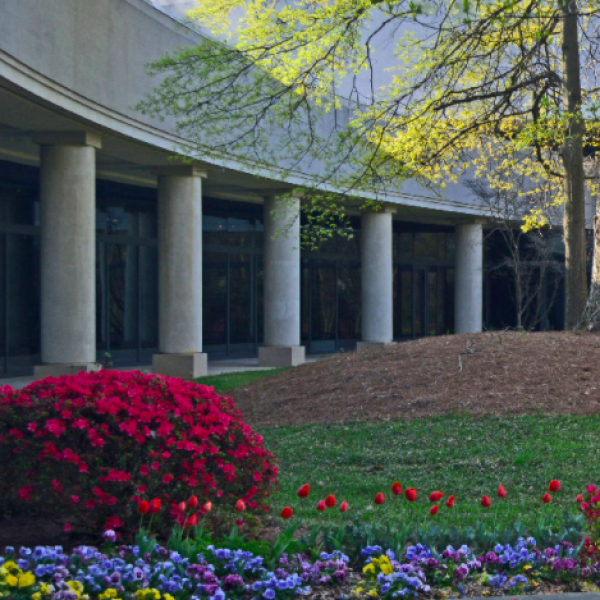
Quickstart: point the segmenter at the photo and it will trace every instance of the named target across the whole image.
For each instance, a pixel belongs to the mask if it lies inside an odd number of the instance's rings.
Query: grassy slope
[[[317,518],[329,520],[342,518],[336,510],[318,516],[315,502],[333,492],[338,500],[347,499],[352,509],[348,516],[360,516],[367,521],[382,520],[425,522],[430,520],[428,495],[433,489],[456,495],[455,508],[449,509],[442,505],[435,519],[442,525],[476,525],[481,519],[499,524],[520,520],[531,526],[542,518],[560,519],[565,509],[576,512],[575,497],[590,482],[598,480],[596,464],[600,456],[600,416],[571,417],[538,415],[474,420],[464,416],[421,420],[408,423],[398,422],[358,423],[335,425],[308,424],[300,427],[278,427],[262,428],[266,443],[279,459],[281,468],[280,490],[271,503],[277,513],[285,505],[291,505],[298,517],[311,520]],[[224,391],[281,371],[273,370],[230,374],[204,378],[200,381]],[[415,505],[394,497],[389,489],[396,479],[405,487],[417,487],[419,497]],[[560,479],[563,487],[548,506],[539,501],[551,479]],[[306,481],[312,485],[311,498],[301,502],[296,495],[297,488]],[[492,497],[492,509],[485,510],[478,504],[484,493]],[[383,506],[374,506],[373,499],[377,491],[383,491],[387,499]],[[509,495],[501,502],[495,493],[500,482],[504,484]]]

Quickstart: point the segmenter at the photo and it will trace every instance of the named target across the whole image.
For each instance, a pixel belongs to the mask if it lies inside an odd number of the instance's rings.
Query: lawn
[[[575,497],[589,483],[598,479],[600,416],[574,417],[538,415],[474,420],[464,416],[403,422],[357,423],[342,425],[308,424],[304,426],[262,428],[266,443],[279,459],[281,469],[280,490],[272,502],[276,510],[290,503],[298,517],[314,519],[317,515],[316,502],[332,492],[339,501],[348,499],[352,514],[368,521],[375,520],[424,523],[431,520],[429,494],[436,489],[457,497],[452,510],[443,505],[435,519],[446,526],[476,525],[482,518],[489,524],[506,525],[520,520],[529,528],[541,519],[563,521],[564,510],[576,513]],[[417,487],[418,499],[413,505],[392,495],[390,488],[396,479],[405,487]],[[559,479],[563,487],[546,506],[540,501],[551,479]],[[296,490],[304,482],[312,485],[311,497],[304,502],[296,498]],[[380,490],[386,495],[386,502],[379,507],[373,503],[374,496]],[[493,499],[491,508],[483,509],[479,502],[485,493]],[[495,495],[500,482],[504,484],[508,496],[502,501]],[[337,511],[329,511],[319,518],[338,519]]]
[[[289,368],[274,369],[247,371],[220,374],[197,378],[195,381],[198,383],[213,387],[220,393],[224,393],[234,388],[243,386],[263,378],[272,376],[285,371]]]
[[[565,511],[576,515],[575,497],[591,482],[598,482],[596,464],[600,457],[600,416],[558,416],[538,414],[529,416],[471,418],[467,416],[437,417],[406,422],[396,421],[326,425],[320,424],[260,428],[267,445],[280,460],[280,490],[273,499],[272,506],[278,513],[283,506],[291,505],[297,517],[307,521],[335,521],[343,518],[337,510],[318,514],[315,508],[317,501],[333,493],[339,502],[346,499],[352,508],[345,518],[357,516],[366,521],[425,524],[434,520],[445,527],[476,525],[483,519],[488,525],[505,526],[520,521],[529,529],[544,520],[549,523],[563,523]],[[284,369],[218,375],[199,380],[224,392]],[[396,480],[404,487],[417,487],[418,499],[414,504],[393,495],[390,488]],[[551,479],[559,479],[563,487],[546,506],[540,501]],[[435,490],[445,493],[438,515],[430,517],[428,495]],[[310,483],[312,490],[310,498],[302,502],[295,494],[302,483]],[[379,507],[373,503],[374,496],[380,490],[386,495],[386,502]],[[492,498],[492,507],[484,510],[479,503],[484,493]],[[506,487],[507,497],[502,501],[495,495],[500,482]],[[456,495],[455,507],[448,509],[443,503],[450,494]]]

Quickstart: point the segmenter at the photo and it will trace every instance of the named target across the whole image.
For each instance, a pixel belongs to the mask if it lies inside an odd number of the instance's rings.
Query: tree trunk
[[[585,226],[585,200],[583,156],[583,123],[581,113],[581,89],[577,15],[578,11],[575,0],[561,0],[561,8],[563,19],[562,60],[563,94],[565,109],[570,115],[566,126],[565,137],[561,153],[565,172],[564,235],[565,245],[565,280],[566,294],[565,329],[571,329],[577,327],[586,306],[587,294]]]

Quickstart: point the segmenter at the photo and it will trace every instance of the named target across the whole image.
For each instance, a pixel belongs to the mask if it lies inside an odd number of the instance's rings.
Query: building
[[[322,353],[447,332],[477,332],[482,328],[484,278],[482,269],[485,210],[466,197],[463,189],[454,186],[443,199],[410,184],[386,201],[386,211],[353,216],[354,240],[334,240],[316,252],[301,252],[294,237],[271,237],[279,224],[273,213],[277,195],[307,182],[303,174],[284,177],[274,171],[253,176],[231,158],[182,166],[169,159],[180,144],[173,121],[153,121],[133,108],[156,83],[143,66],[176,46],[193,43],[196,34],[148,0],[3,0],[0,13],[0,377],[34,372],[39,376],[90,368],[109,354],[114,365],[153,365],[162,373],[184,375],[203,373],[207,358],[259,356],[262,365],[300,364],[306,352]],[[299,211],[299,200],[288,210]]]

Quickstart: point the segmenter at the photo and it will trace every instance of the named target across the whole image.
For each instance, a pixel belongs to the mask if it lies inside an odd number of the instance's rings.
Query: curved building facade
[[[275,366],[301,364],[307,352],[326,353],[434,334],[481,331],[484,311],[483,237],[486,211],[471,202],[460,187],[451,188],[443,199],[411,183],[387,198],[383,212],[353,215],[354,239],[335,238],[311,253],[299,250],[300,200],[279,205],[276,197],[294,188],[311,185],[310,175],[247,167],[232,157],[208,157],[186,166],[171,160],[183,145],[172,120],[154,121],[134,108],[158,82],[147,74],[145,64],[180,45],[193,44],[198,35],[162,9],[144,0],[3,0],[0,10],[0,369],[0,376],[73,372],[107,360],[116,365],[153,365],[158,372],[188,377],[205,373],[207,358],[258,356],[261,364]],[[288,237],[273,236],[280,224],[295,221]]]

